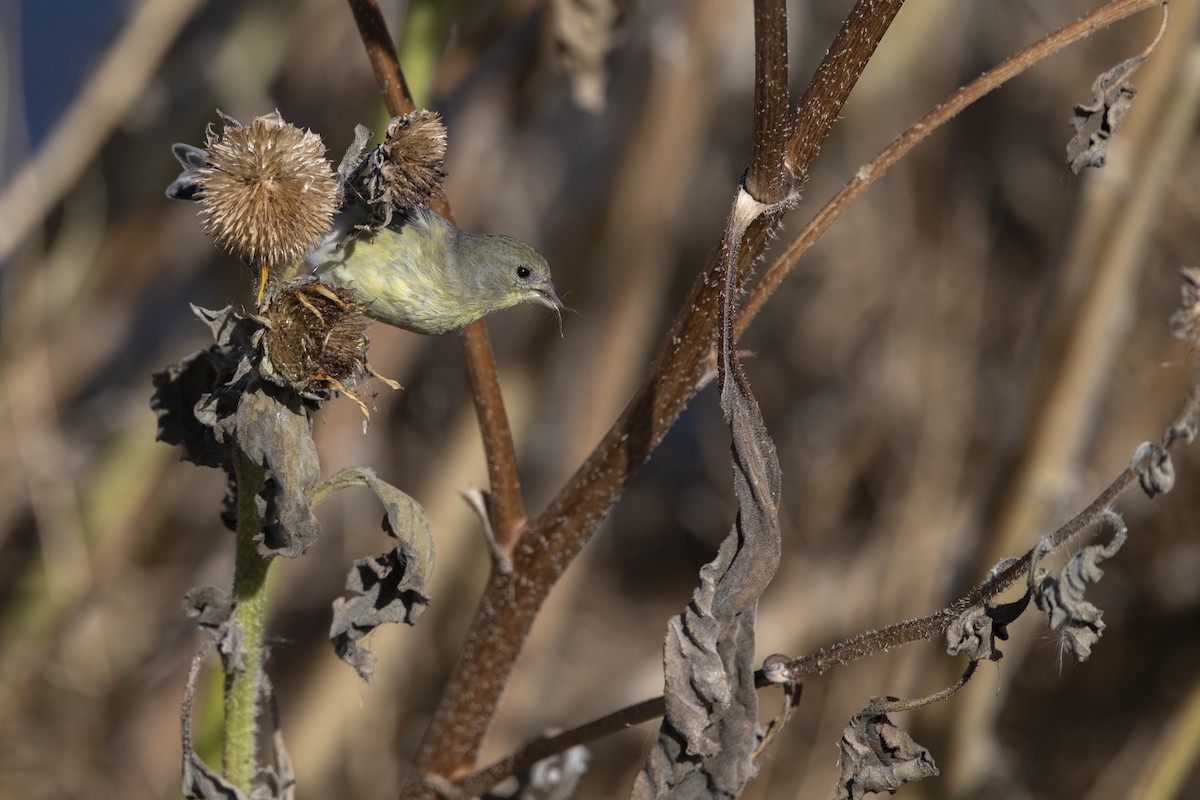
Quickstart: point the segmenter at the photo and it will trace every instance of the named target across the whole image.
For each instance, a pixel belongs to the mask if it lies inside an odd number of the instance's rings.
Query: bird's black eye
[[[516,269],[516,273],[520,279],[527,279],[531,276],[531,271],[529,267],[524,265],[519,265]]]

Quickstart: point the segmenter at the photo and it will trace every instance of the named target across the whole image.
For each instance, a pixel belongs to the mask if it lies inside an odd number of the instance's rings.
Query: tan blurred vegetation
[[[1169,34],[1133,82],[1140,91],[1105,169],[1074,177],[1063,162],[1072,105],[1088,101],[1094,75],[1145,47],[1160,19],[1147,13],[1039,67],[964,113],[871,189],[808,255],[744,337],[747,371],[783,461],[784,562],[760,609],[759,652],[798,654],[947,604],[1003,556],[1018,554],[1085,503],[1175,416],[1195,355],[1167,333],[1181,265],[1197,263],[1200,163],[1195,118],[1200,82],[1196,0],[1173,3]],[[252,302],[255,277],[205,240],[192,207],[162,197],[176,171],[171,142],[198,142],[218,109],[243,120],[274,110],[323,136],[336,160],[360,121],[381,133],[386,119],[351,16],[342,2],[206,4],[145,0],[110,56],[118,65],[90,71],[58,155],[2,201],[33,215],[30,236],[5,242],[0,304],[0,758],[0,798],[151,798],[178,792],[180,697],[188,662],[201,636],[178,608],[188,587],[229,583],[234,542],[217,517],[224,481],[154,442],[149,375],[206,344],[207,333],[188,308]],[[714,0],[636,4],[608,70],[603,111],[581,111],[547,40],[547,9],[527,0],[388,8],[417,101],[442,112],[450,130],[447,193],[463,228],[523,237],[546,254],[568,306],[563,337],[545,310],[524,307],[489,318],[530,510],[537,512],[621,410],[719,233],[750,148],[753,66],[750,4]],[[279,565],[267,669],[276,685],[301,797],[394,798],[454,658],[489,567],[483,535],[458,493],[487,479],[457,337],[426,338],[374,325],[372,366],[407,387],[397,394],[380,385],[369,430],[351,401],[327,404],[315,431],[324,473],[366,464],[427,507],[438,548],[432,607],[416,627],[374,633],[376,683],[364,687],[325,643],[330,607],[352,559],[380,550],[379,508],[364,491],[322,505],[323,539],[305,558]],[[1200,458],[1183,449],[1172,494],[1122,501],[1132,538],[1094,592],[1109,627],[1088,664],[1060,663],[1057,641],[1033,615],[1022,618],[999,666],[983,669],[962,694],[907,721],[944,770],[940,779],[902,789],[902,797],[1146,797],[1179,769],[1178,796],[1195,795],[1200,683]],[[696,399],[547,604],[519,665],[483,758],[496,758],[550,727],[565,728],[661,691],[661,637],[730,524],[728,438],[711,388]],[[963,3],[929,0],[902,12],[826,144],[788,230],[793,232],[890,139],[953,89],[1097,3]],[[841,725],[874,694],[919,695],[949,684],[962,666],[924,643],[808,681],[800,707],[747,798],[826,797],[832,790]],[[799,94],[851,3],[791,3],[793,88]],[[653,726],[599,741],[580,797],[625,797]],[[214,758],[220,693],[212,682],[196,736]]]

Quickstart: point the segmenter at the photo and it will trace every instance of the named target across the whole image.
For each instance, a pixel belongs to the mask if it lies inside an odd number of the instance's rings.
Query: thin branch
[[[508,777],[524,771],[538,761],[553,755],[564,752],[572,747],[602,738],[624,729],[661,717],[665,710],[664,698],[659,696],[628,707],[557,735],[541,737],[529,743],[516,752],[458,781],[455,785],[464,795],[474,797]]]
[[[487,329],[480,319],[460,331],[460,341],[464,350],[476,413],[483,438],[490,488],[487,506],[497,546],[502,553],[509,554],[528,525],[520,492],[520,485],[513,438],[501,392],[495,359]]]
[[[990,601],[1017,582],[1028,571],[1035,549],[1041,548],[1043,553],[1058,549],[1086,530],[1106,520],[1113,503],[1132,486],[1138,485],[1141,474],[1154,466],[1163,451],[1168,451],[1180,441],[1189,443],[1195,439],[1197,416],[1200,412],[1200,362],[1198,362],[1182,410],[1173,424],[1164,433],[1157,448],[1151,447],[1139,452],[1127,467],[1084,509],[1041,540],[1021,557],[977,586],[973,590],[950,606],[927,616],[863,634],[824,650],[791,661],[783,669],[789,680],[797,680],[806,675],[819,674],[834,666],[847,664],[865,657],[909,643],[938,636],[967,609]]]
[[[399,65],[397,53],[386,23],[376,0],[348,0],[368,57],[389,111],[394,116],[400,116],[415,109],[412,96]]]
[[[768,269],[742,305],[735,326],[735,335],[740,337],[789,271],[822,235],[863,192],[925,138],[979,99],[1030,68],[1099,30],[1144,10],[1165,4],[1160,0],[1116,0],[1052,34],[1003,62],[952,94],[898,137],[872,161],[860,169],[852,180],[824,206]]]

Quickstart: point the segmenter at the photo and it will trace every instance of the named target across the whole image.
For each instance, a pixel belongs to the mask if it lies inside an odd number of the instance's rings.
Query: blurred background
[[[759,609],[759,654],[804,654],[863,631],[937,610],[1083,506],[1124,467],[1138,443],[1159,437],[1181,406],[1194,354],[1168,334],[1183,265],[1197,264],[1200,164],[1195,118],[1200,85],[1196,0],[1176,1],[1168,34],[1133,82],[1140,91],[1103,169],[1074,176],[1063,162],[1073,105],[1090,102],[1095,75],[1144,49],[1160,26],[1154,11],[1096,35],[977,104],[927,141],[863,197],[804,259],[744,337],[748,373],[783,461],[784,560]],[[231,582],[233,539],[218,519],[224,479],[154,440],[150,376],[210,341],[189,307],[252,303],[256,277],[206,240],[192,205],[166,201],[174,141],[198,144],[219,110],[244,121],[272,111],[323,136],[336,162],[360,122],[381,133],[387,119],[348,7],[335,0],[9,2],[0,6],[0,562],[0,798],[144,798],[176,796],[180,777],[179,704],[189,661],[204,637],[179,611],[188,587]],[[489,318],[531,514],[539,511],[622,410],[719,234],[750,150],[753,67],[752,6],[718,0],[602,3],[384,1],[417,104],[441,111],[450,130],[447,195],[464,229],[517,235],[545,253],[568,306],[562,333],[545,309],[522,307]],[[426,506],[438,548],[432,607],[416,627],[377,631],[367,642],[379,659],[373,686],[362,685],[326,644],[330,609],[352,560],[384,549],[379,507],[366,491],[343,492],[320,508],[324,537],[304,558],[277,565],[269,665],[301,797],[393,798],[435,706],[488,572],[484,536],[458,493],[487,479],[457,336],[423,337],[377,325],[370,329],[372,366],[406,388],[377,387],[370,427],[347,399],[326,404],[315,430],[324,473],[366,464]],[[1090,595],[1109,626],[1088,664],[1074,664],[1034,613],[1018,622],[999,665],[986,665],[954,700],[898,719],[934,754],[943,776],[901,789],[901,797],[1199,797],[1200,679],[1200,458],[1179,449],[1175,491],[1152,502],[1132,494],[1119,502],[1132,536]],[[519,665],[482,758],[489,762],[550,728],[566,728],[661,692],[661,638],[732,521],[728,438],[712,387],[698,396],[549,600]],[[1099,3],[965,3],[925,0],[901,13],[827,141],[775,253],[861,165],[956,87]],[[826,798],[833,791],[841,726],[874,695],[922,696],[952,682],[962,667],[937,642],[919,644],[807,681],[801,705],[745,797]],[[596,743],[580,797],[625,797],[657,726],[647,724]],[[799,96],[851,2],[790,2],[793,88]],[[219,761],[220,678],[210,670],[194,735],[211,764]],[[763,690],[764,716],[776,710],[777,693]]]

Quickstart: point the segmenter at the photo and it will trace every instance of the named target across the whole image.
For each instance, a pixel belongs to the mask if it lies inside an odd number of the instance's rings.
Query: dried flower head
[[[365,329],[370,320],[363,315],[364,307],[347,287],[333,287],[312,276],[303,276],[288,283],[277,292],[263,313],[268,323],[263,342],[262,375],[306,394],[334,389],[351,394],[350,389],[368,373]]]
[[[424,110],[419,110],[392,119],[388,126],[384,142],[369,154],[362,165],[355,183],[359,192],[372,208],[374,228],[386,227],[395,213],[414,207],[428,208],[433,197],[441,194],[445,173],[443,169],[447,142],[446,128],[437,113]]]
[[[328,161],[324,158],[326,147],[319,136],[289,124],[276,111],[244,126],[224,114],[225,127],[219,136],[210,124],[207,137],[207,164],[195,171],[206,230],[221,247],[257,266],[288,264],[303,255],[331,226],[332,217],[340,205],[341,195]]]
[[[1171,329],[1174,336],[1195,348],[1200,347],[1200,268],[1185,267],[1180,270],[1183,280],[1180,305],[1170,318]]]

